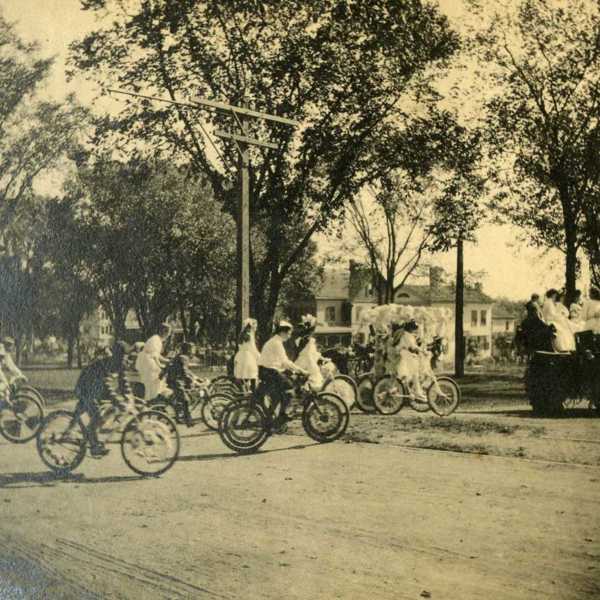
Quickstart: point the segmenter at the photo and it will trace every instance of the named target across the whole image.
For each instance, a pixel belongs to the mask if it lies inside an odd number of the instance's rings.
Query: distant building
[[[516,324],[517,320],[514,316],[504,313],[500,313],[498,314],[494,314],[492,320],[492,331],[493,335],[500,334],[507,334],[514,335],[516,328]]]
[[[114,331],[110,320],[102,307],[97,307],[94,311],[83,320],[81,324],[81,331],[82,335],[88,344],[96,347],[101,346],[107,347],[111,346],[114,340]]]
[[[349,345],[353,338],[364,339],[368,334],[368,329],[361,326],[361,314],[370,308],[377,306],[377,297],[372,285],[371,272],[362,265],[352,261],[348,270],[330,270],[325,272],[323,282],[319,290],[315,293],[313,301],[302,306],[302,312],[310,312],[316,315],[318,323],[316,335],[321,345],[329,347],[339,344]],[[480,286],[465,289],[464,328],[467,348],[470,340],[475,340],[482,357],[491,356],[493,327],[493,300],[484,293]],[[453,287],[441,283],[439,269],[431,268],[427,283],[404,285],[395,298],[396,303],[416,306],[449,308],[453,316],[455,308],[455,292]],[[454,355],[454,315],[448,323],[449,360]]]

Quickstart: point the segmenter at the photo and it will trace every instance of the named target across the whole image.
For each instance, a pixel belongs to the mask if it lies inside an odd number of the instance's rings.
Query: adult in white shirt
[[[137,356],[135,366],[140,375],[145,390],[144,399],[149,400],[153,399],[167,389],[166,383],[161,377],[162,370],[167,361],[162,355],[164,343],[169,337],[171,333],[170,325],[162,324],[159,329],[158,334],[151,336],[144,345],[143,349]]]
[[[258,363],[260,380],[266,385],[269,392],[273,395],[274,399],[280,399],[282,406],[281,416],[283,416],[290,400],[289,390],[293,387],[289,378],[285,376],[284,371],[288,370],[293,372],[306,373],[303,369],[294,364],[289,358],[285,350],[284,343],[290,339],[293,329],[292,325],[286,321],[281,321],[277,327],[273,336],[266,342],[261,351]]]
[[[595,333],[600,333],[600,290],[595,287],[591,287],[589,295],[589,299],[584,303],[580,318],[584,321],[583,329],[592,331]]]
[[[551,289],[547,291],[545,300],[542,309],[545,322],[555,327],[556,331],[554,342],[554,346],[557,351],[562,352],[574,351],[576,346],[574,334],[571,328],[568,318],[564,313],[564,310],[560,308],[560,293],[555,289]]]

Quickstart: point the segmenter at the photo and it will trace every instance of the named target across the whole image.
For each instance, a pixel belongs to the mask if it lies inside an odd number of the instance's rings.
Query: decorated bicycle
[[[359,392],[357,404],[366,413],[395,414],[407,403],[418,412],[431,411],[440,416],[447,416],[453,413],[460,403],[460,390],[457,383],[450,377],[436,375],[432,365],[439,357],[451,312],[444,308],[415,307],[404,305],[379,306],[366,312],[362,315],[361,326],[368,326],[375,331],[375,354],[373,371],[361,377],[358,383]]]

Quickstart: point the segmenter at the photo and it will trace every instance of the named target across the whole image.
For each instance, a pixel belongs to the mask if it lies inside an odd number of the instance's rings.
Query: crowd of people
[[[532,294],[530,301],[526,304],[527,316],[522,325],[522,329],[527,340],[528,346],[534,349],[547,349],[562,352],[574,351],[576,347],[576,341],[575,334],[585,331],[600,333],[600,292],[599,288],[591,287],[588,299],[584,298],[581,291],[577,290],[572,303],[567,306],[565,293],[552,288],[547,291],[542,302],[539,294]]]

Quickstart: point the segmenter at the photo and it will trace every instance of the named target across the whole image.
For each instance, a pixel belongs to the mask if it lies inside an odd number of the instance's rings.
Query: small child
[[[234,378],[243,382],[248,385],[254,390],[258,379],[258,362],[260,357],[260,353],[257,348],[255,339],[257,327],[257,321],[253,319],[246,319],[243,324],[243,328],[240,334],[237,353],[235,355],[233,363],[233,374]]]
[[[190,360],[194,352],[194,347],[192,343],[184,342],[181,347],[180,354],[175,357],[167,366],[163,372],[168,388],[173,391],[173,401],[178,419],[182,419],[189,428],[192,424],[191,415],[189,409],[189,390],[192,388],[196,378],[189,368]]]

